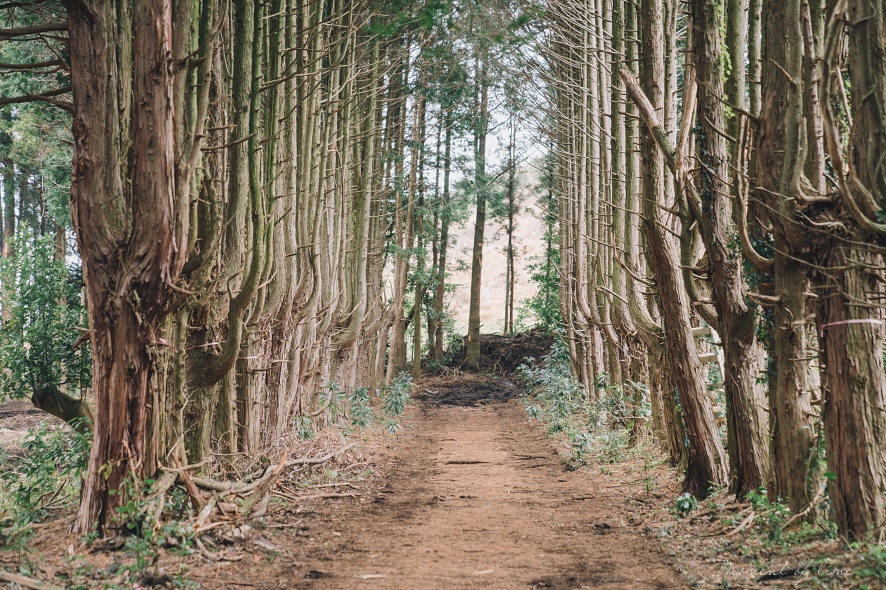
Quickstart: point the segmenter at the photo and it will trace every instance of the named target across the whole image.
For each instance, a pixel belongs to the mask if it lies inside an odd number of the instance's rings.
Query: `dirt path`
[[[427,385],[435,393],[411,409],[408,426],[388,450],[396,459],[381,488],[373,490],[373,496],[356,501],[328,500],[305,514],[305,526],[274,535],[272,542],[297,549],[283,552],[264,573],[262,587],[270,587],[274,577],[279,587],[319,590],[367,588],[409,589],[642,588],[684,588],[674,571],[638,529],[626,524],[625,488],[587,472],[566,472],[547,440],[527,424],[524,411],[515,400],[473,405],[477,396],[508,397],[513,385],[504,381],[504,390],[479,384],[481,392],[467,384],[465,396],[459,397],[458,388],[445,391]]]

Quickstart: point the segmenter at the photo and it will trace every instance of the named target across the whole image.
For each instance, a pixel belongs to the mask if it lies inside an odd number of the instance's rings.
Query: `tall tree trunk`
[[[830,484],[832,504],[841,533],[851,539],[862,540],[868,532],[883,527],[886,520],[886,416],[886,376],[883,365],[884,311],[879,305],[866,302],[882,300],[884,291],[879,269],[883,264],[883,257],[871,253],[866,246],[849,243],[833,248],[826,262],[827,267],[837,269],[829,280],[824,280],[828,290],[820,295],[819,322],[822,331],[821,358],[825,371],[823,379],[824,401],[823,412],[828,470],[835,475]]]
[[[3,185],[2,215],[3,219],[2,232],[2,252],[0,252],[5,265],[11,263],[15,257],[14,243],[16,220],[15,194],[16,190],[15,175],[15,169],[13,161],[8,159],[3,161],[3,173],[2,177]],[[11,285],[4,285],[2,295],[2,318],[7,321],[11,318],[11,307],[14,294]]]
[[[171,286],[177,279],[184,259],[183,244],[176,244],[174,229],[177,217],[175,186],[171,51],[172,4],[163,0],[148,0],[138,3],[131,14],[129,3],[68,2],[73,91],[76,114],[74,121],[74,173],[72,181],[72,215],[82,257],[89,304],[96,412],[92,449],[74,529],[84,535],[96,527],[105,532],[127,499],[125,480],[153,476],[157,466],[155,407],[158,356],[162,354],[158,341],[158,329],[167,314],[172,294]]]
[[[771,369],[766,376],[775,382],[770,384],[770,430],[773,468],[770,492],[773,498],[786,498],[794,511],[803,511],[812,499],[814,491],[810,485],[809,459],[815,445],[812,397],[814,392],[813,369],[809,361],[815,346],[810,346],[808,323],[813,310],[808,301],[808,272],[802,261],[815,249],[815,244],[803,227],[793,199],[797,190],[794,171],[802,167],[803,99],[802,88],[792,83],[785,72],[799,84],[803,84],[800,0],[785,2],[766,2],[764,6],[765,28],[765,59],[762,65],[761,123],[756,143],[756,182],[761,188],[757,198],[775,213],[770,215],[774,245],[771,269],[777,303],[774,308]]]
[[[488,83],[486,77],[486,57],[478,54],[475,60],[478,98],[476,108],[474,127],[474,182],[476,194],[476,212],[472,253],[469,317],[466,360],[469,366],[479,367],[480,347],[480,312],[483,252],[487,205],[486,150],[488,119]]]
[[[731,244],[734,233],[732,211],[726,179],[730,178],[726,141],[722,132],[724,128],[723,85],[720,69],[720,3],[714,0],[694,0],[692,7],[693,38],[698,82],[699,156],[701,161],[700,192],[702,218],[698,220],[705,245],[712,283],[712,293],[724,350],[728,447],[731,470],[731,491],[740,496],[765,484],[768,476],[769,463],[762,387],[756,383],[756,375],[762,370],[763,350],[756,338],[755,311],[745,301],[740,255]],[[731,8],[743,17],[744,8],[736,3]],[[736,18],[737,14],[729,14],[726,18]],[[743,104],[743,85],[740,90]]]
[[[727,476],[726,458],[716,426],[693,336],[686,290],[678,264],[679,259],[675,244],[665,229],[667,222],[663,220],[662,209],[669,204],[660,202],[659,196],[664,194],[664,158],[651,135],[651,131],[643,134],[641,161],[644,166],[642,208],[644,220],[648,259],[654,275],[662,310],[665,344],[672,375],[678,390],[685,417],[689,443],[686,482],[687,489],[698,497],[707,497],[709,486],[725,483]],[[639,20],[642,26],[642,41],[641,61],[646,93],[654,109],[663,109],[663,26],[661,4],[653,0],[644,0]]]
[[[508,150],[508,176],[506,202],[507,211],[506,232],[507,236],[506,255],[506,280],[505,315],[503,329],[505,335],[512,335],[514,330],[514,292],[515,284],[514,251],[515,245],[514,241],[516,206],[516,119],[512,113],[511,117]]]
[[[436,292],[434,302],[434,313],[437,319],[437,331],[433,336],[435,361],[439,362],[443,361],[444,345],[444,334],[443,315],[445,307],[445,295],[447,256],[449,241],[449,231],[451,214],[450,193],[451,151],[453,118],[451,112],[447,110],[444,120],[445,129],[444,152],[443,194],[440,206],[441,226],[439,248],[439,259],[437,273]]]
[[[883,254],[860,243],[857,236],[883,246],[886,227],[879,221],[886,209],[886,176],[883,172],[883,160],[886,155],[886,56],[881,49],[886,32],[886,9],[880,1],[844,0],[833,5],[824,57],[827,72],[822,85],[822,102],[828,115],[830,156],[838,181],[843,204],[861,230],[829,241],[824,270],[816,271],[824,290],[819,296],[819,315],[823,374],[825,436],[829,471],[835,476],[830,485],[831,496],[841,534],[851,539],[862,540],[869,531],[879,530],[882,535],[886,522],[886,402],[886,376],[883,363],[884,321]],[[849,176],[845,177],[829,99],[843,18],[848,25],[848,62],[851,84],[852,130],[847,148]]]

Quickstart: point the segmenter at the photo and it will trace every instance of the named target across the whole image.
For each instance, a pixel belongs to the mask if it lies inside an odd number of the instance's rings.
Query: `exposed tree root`
[[[196,514],[191,521],[195,532],[203,532],[227,522],[235,522],[246,518],[263,516],[266,511],[271,494],[281,475],[288,469],[299,466],[314,466],[322,464],[353,448],[358,443],[352,442],[322,456],[289,459],[286,452],[276,464],[268,466],[260,474],[253,474],[241,480],[221,481],[201,476],[193,475],[188,472],[205,465],[206,461],[193,465],[170,468],[162,467],[160,475],[147,499],[146,513],[152,517],[156,527],[160,527],[166,496],[175,485],[187,492]],[[353,493],[312,494],[307,496],[295,496],[281,492],[273,493],[294,501],[310,498],[331,497],[351,497]],[[205,558],[217,560],[198,540],[197,547]]]

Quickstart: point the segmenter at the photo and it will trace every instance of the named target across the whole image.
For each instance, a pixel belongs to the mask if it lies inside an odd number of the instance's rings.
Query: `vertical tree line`
[[[593,396],[596,378],[620,385],[627,379],[648,383],[653,427],[674,462],[685,464],[687,489],[701,498],[720,485],[741,496],[764,485],[772,498],[784,498],[795,512],[809,519],[829,504],[842,535],[857,539],[883,526],[886,485],[886,387],[883,360],[883,149],[882,81],[886,66],[881,57],[884,13],[878,3],[855,0],[826,3],[814,1],[696,0],[690,3],[611,0],[557,0],[548,3],[545,55],[549,68],[561,234],[561,305],[576,376]],[[718,427],[714,408],[723,410],[723,427]]]
[[[46,357],[48,381],[29,388],[33,399],[68,421],[85,418],[92,433],[91,454],[75,529],[83,533],[110,528],[131,487],[156,476],[160,467],[200,463],[216,452],[256,454],[306,420],[322,427],[330,418],[331,391],[373,390],[410,369],[420,376],[423,357],[443,360],[448,256],[453,226],[464,206],[452,187],[459,139],[474,136],[478,212],[482,217],[486,178],[482,145],[488,118],[487,62],[512,13],[505,2],[493,18],[477,4],[324,0],[220,0],[121,2],[67,0],[63,2],[12,3],[1,8],[2,69],[15,73],[3,87],[0,162],[3,196],[4,258],[15,259],[19,227],[29,223],[39,234],[56,233],[58,273],[68,257],[82,272],[83,302],[53,334],[62,350],[75,338],[76,358]],[[3,280],[4,346],[33,340],[35,307],[23,287],[33,276],[19,269]],[[28,161],[19,130],[30,114],[60,137],[47,151],[60,156],[51,166]],[[4,393],[20,397],[31,374],[22,369],[4,383]],[[74,299],[68,291],[47,294],[54,314]],[[50,174],[58,185],[48,201],[42,191]]]

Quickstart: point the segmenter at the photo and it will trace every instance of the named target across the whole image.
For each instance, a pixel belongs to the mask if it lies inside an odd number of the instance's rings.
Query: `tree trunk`
[[[696,350],[689,313],[689,306],[679,266],[676,246],[663,228],[667,225],[663,220],[662,208],[669,205],[659,201],[659,196],[664,194],[664,157],[648,132],[643,134],[641,161],[644,165],[642,206],[649,259],[661,303],[665,346],[684,413],[689,441],[686,481],[687,489],[698,497],[707,497],[710,486],[725,483],[727,475],[727,464],[706,389],[702,366]],[[648,1],[644,3],[640,17],[643,41],[641,61],[646,93],[654,108],[663,109],[663,84],[664,68],[662,52],[663,40],[662,8],[658,2]]]
[[[733,240],[732,206],[726,181],[729,176],[727,146],[722,132],[724,128],[723,87],[720,65],[719,3],[712,0],[694,0],[692,7],[694,32],[694,49],[698,82],[699,156],[702,165],[699,173],[702,218],[698,220],[705,245],[712,283],[712,294],[718,318],[718,331],[722,334],[725,362],[725,387],[729,459],[731,468],[731,491],[740,496],[767,483],[769,464],[763,403],[764,393],[756,382],[756,376],[762,368],[763,350],[756,338],[755,311],[745,302],[741,259]],[[743,11],[743,7],[733,6],[734,11]]]
[[[506,255],[506,282],[505,313],[503,331],[506,336],[514,334],[514,289],[515,285],[514,250],[515,246],[514,241],[516,206],[516,120],[512,112],[511,117],[510,133],[508,149],[508,160],[507,209],[507,215],[506,232],[507,236]]]
[[[76,113],[73,125],[75,142],[72,187],[72,216],[80,247],[89,304],[96,409],[94,435],[75,531],[85,535],[96,527],[106,533],[127,497],[125,485],[128,478],[153,477],[157,467],[154,407],[157,378],[156,364],[161,351],[157,329],[167,315],[172,293],[170,286],[179,276],[184,254],[174,238],[177,211],[175,206],[171,45],[172,4],[163,0],[148,0],[138,3],[130,15],[128,3],[81,2],[68,4],[73,90]]]
[[[764,6],[766,58],[762,66],[761,122],[756,144],[756,182],[763,190],[758,191],[758,200],[775,213],[770,215],[775,249],[772,262],[773,292],[778,299],[774,312],[771,359],[775,369],[766,372],[770,382],[770,429],[773,469],[770,496],[787,499],[793,510],[798,512],[806,508],[813,497],[809,459],[814,450],[814,415],[811,404],[814,388],[814,370],[810,362],[814,348],[808,342],[811,307],[808,301],[808,271],[801,262],[816,247],[808,232],[804,230],[793,197],[797,190],[794,171],[802,166],[802,134],[803,92],[784,75],[785,70],[796,81],[803,84],[800,1],[768,2]]]
[[[886,518],[886,418],[886,376],[883,365],[884,311],[879,305],[866,303],[881,301],[884,294],[882,279],[876,269],[883,266],[883,256],[872,254],[866,246],[849,243],[832,249],[831,254],[825,262],[826,266],[837,269],[825,284],[827,290],[820,294],[819,323],[822,332],[821,357],[825,370],[823,380],[824,400],[823,413],[828,469],[834,476],[830,483],[832,505],[842,534],[854,540],[862,540],[868,532],[882,527]]]
[[[453,123],[451,113],[447,111],[444,121],[445,121],[443,197],[440,205],[441,211],[441,224],[439,248],[439,258],[437,272],[436,292],[434,302],[434,313],[437,319],[436,325],[437,329],[433,337],[435,361],[439,362],[443,361],[444,345],[444,334],[443,315],[445,307],[445,292],[447,257],[449,241],[449,232],[451,212],[450,197],[451,150],[452,136],[452,127]]]
[[[469,325],[467,339],[467,364],[475,368],[479,367],[480,347],[480,306],[483,251],[486,216],[487,185],[486,170],[486,149],[488,118],[488,84],[486,80],[486,65],[485,56],[477,55],[476,62],[476,71],[478,90],[477,112],[475,113],[474,136],[474,182],[476,194],[476,211],[472,257],[470,292]]]

